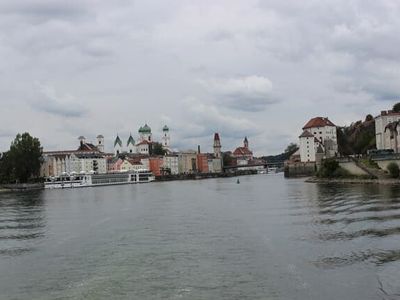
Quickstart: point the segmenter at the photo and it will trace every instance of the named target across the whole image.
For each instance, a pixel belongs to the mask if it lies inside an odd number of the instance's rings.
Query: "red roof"
[[[313,118],[309,121],[308,120],[307,124],[302,128],[305,129],[316,127],[334,126],[335,126],[328,118],[320,117],[317,117]]]
[[[239,147],[235,149],[233,153],[234,156],[248,156],[253,154],[248,148],[244,147]]]
[[[151,144],[153,143],[146,140],[143,140],[143,141],[137,144],[138,145]]]

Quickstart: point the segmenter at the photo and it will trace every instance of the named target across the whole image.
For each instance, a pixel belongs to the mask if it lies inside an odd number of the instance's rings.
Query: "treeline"
[[[293,155],[299,148],[297,144],[293,143],[292,143],[287,146],[287,147],[282,154],[266,156],[260,157],[265,160],[269,163],[281,163],[283,166],[283,163],[284,161],[289,159],[291,155]]]
[[[0,154],[0,183],[24,183],[36,181],[39,177],[42,160],[42,148],[39,139],[33,137],[28,133],[18,134],[12,143],[8,151]]]
[[[339,153],[343,155],[362,154],[366,154],[368,150],[372,149],[376,149],[375,125],[375,121],[372,115],[367,115],[364,121],[361,120],[351,124],[350,126],[338,127],[337,132],[338,147]]]

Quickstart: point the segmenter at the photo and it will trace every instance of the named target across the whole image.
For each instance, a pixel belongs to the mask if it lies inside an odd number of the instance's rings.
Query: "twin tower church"
[[[150,154],[152,146],[155,142],[153,141],[152,136],[151,128],[146,124],[144,126],[140,127],[138,131],[139,137],[138,141],[136,143],[131,133],[125,145],[118,134],[114,142],[114,153],[116,156],[123,153],[139,154],[148,155]],[[170,135],[168,126],[165,125],[162,130],[162,134],[161,143],[164,149],[170,151]]]

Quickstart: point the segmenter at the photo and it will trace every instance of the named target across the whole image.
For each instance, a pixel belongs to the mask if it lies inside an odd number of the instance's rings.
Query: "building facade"
[[[400,113],[389,110],[390,111],[381,111],[380,115],[375,118],[376,144],[377,149],[379,150],[388,149],[392,149],[396,151],[394,152],[399,152],[398,146],[398,142],[399,129],[395,123],[400,121]]]
[[[321,154],[321,150],[323,152],[323,156],[327,158],[337,156],[338,152],[337,133],[337,128],[328,118],[324,117],[315,117],[306,123],[306,124],[303,128],[303,133],[299,136],[300,152],[300,156],[301,162],[315,162],[317,152]]]

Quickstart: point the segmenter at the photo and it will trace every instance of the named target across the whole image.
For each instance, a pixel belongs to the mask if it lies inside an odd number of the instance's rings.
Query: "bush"
[[[340,167],[339,168],[339,163],[334,159],[327,159],[323,161],[320,169],[317,174],[318,177],[327,178],[335,177],[335,173]]]
[[[393,163],[391,163],[387,166],[387,170],[388,170],[391,177],[394,178],[398,178],[400,173],[400,171],[399,166],[395,163],[391,162]]]

